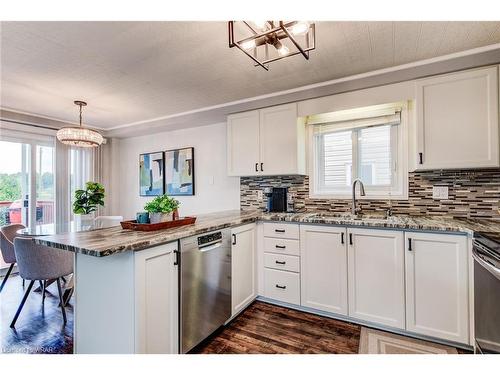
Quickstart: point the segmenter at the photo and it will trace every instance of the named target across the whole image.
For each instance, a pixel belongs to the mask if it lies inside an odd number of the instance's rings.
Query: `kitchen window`
[[[338,112],[308,117],[308,123],[310,131],[310,146],[312,163],[311,168],[311,197],[320,198],[350,198],[352,181],[357,178],[361,179],[365,186],[366,198],[377,199],[407,199],[407,189],[408,183],[406,159],[404,152],[406,141],[405,133],[406,125],[406,107],[400,103]]]

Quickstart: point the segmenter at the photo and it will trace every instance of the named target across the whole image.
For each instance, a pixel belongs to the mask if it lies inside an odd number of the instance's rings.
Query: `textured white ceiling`
[[[242,99],[443,55],[500,42],[500,22],[317,22],[317,49],[311,53],[311,59],[307,61],[300,56],[291,57],[272,64],[269,72],[254,66],[249,58],[234,48],[228,49],[227,22],[1,22],[1,87],[0,106],[6,108],[73,122],[77,120],[77,109],[72,103],[74,99],[82,99],[90,103],[84,113],[84,123],[106,129]]]

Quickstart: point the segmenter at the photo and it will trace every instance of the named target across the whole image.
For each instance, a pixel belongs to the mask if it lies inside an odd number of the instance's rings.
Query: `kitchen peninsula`
[[[75,294],[74,353],[178,353],[178,327],[179,321],[178,310],[179,292],[178,287],[179,239],[254,222],[258,216],[258,212],[227,211],[219,213],[198,216],[196,223],[188,226],[152,232],[143,232],[127,230],[117,227],[39,237],[35,240],[40,244],[76,253],[75,260]]]
[[[114,227],[84,232],[62,234],[36,238],[37,243],[77,253],[75,263],[76,296],[75,307],[75,353],[177,353],[183,349],[179,347],[179,291],[183,289],[179,284],[179,252],[183,239],[230,228],[232,234],[229,257],[232,261],[232,304],[231,319],[258,297],[272,303],[284,303],[306,311],[329,313],[333,316],[385,327],[405,334],[430,337],[435,340],[453,342],[470,347],[469,315],[457,311],[456,332],[420,331],[417,323],[412,331],[410,322],[404,323],[405,300],[392,300],[391,289],[380,296],[373,288],[371,292],[391,305],[384,317],[376,301],[374,306],[362,306],[372,312],[354,310],[356,301],[360,306],[368,301],[352,300],[367,297],[363,295],[351,296],[350,311],[347,307],[347,288],[342,292],[344,281],[330,286],[325,304],[320,294],[322,272],[344,275],[347,285],[347,273],[359,276],[365,262],[384,268],[388,278],[401,280],[401,291],[396,282],[397,296],[404,288],[404,254],[405,242],[427,247],[426,251],[442,251],[435,261],[457,261],[457,268],[449,271],[463,273],[457,281],[456,292],[460,309],[469,310],[470,244],[475,230],[498,230],[499,223],[491,221],[478,222],[440,217],[381,216],[374,214],[358,216],[312,212],[294,213],[264,213],[260,211],[227,211],[199,216],[195,224],[173,229],[150,232],[137,232]],[[347,271],[347,257],[354,251],[365,259],[350,259]],[[378,241],[378,255],[371,251],[370,241]],[[359,279],[352,279],[363,293],[365,282]],[[323,270],[321,264],[334,265],[338,270]],[[204,272],[200,264],[191,264],[200,273]],[[289,269],[288,263],[293,264],[296,259],[298,268]],[[425,272],[420,269],[410,271],[407,257],[407,272]],[[349,244],[338,246],[344,243],[344,235],[349,236]],[[248,246],[246,255],[242,255],[242,246]],[[285,289],[275,290],[274,286],[283,285]],[[352,241],[359,241],[361,247],[357,248]],[[322,237],[322,243],[316,241],[317,234]],[[312,265],[317,275],[311,277]],[[379,262],[384,256],[389,263]],[[454,315],[447,311],[447,317]]]

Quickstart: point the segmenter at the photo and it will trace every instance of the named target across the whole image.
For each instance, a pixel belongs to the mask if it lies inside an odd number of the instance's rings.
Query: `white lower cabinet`
[[[264,286],[265,296],[272,299],[292,304],[300,305],[300,277],[298,273],[265,268],[264,273]]]
[[[348,315],[347,288],[347,260],[346,227],[336,227],[308,225],[300,225],[301,271],[301,305],[307,307],[344,315]]]
[[[402,329],[405,329],[404,257],[404,250],[403,246],[404,234],[400,231],[381,230],[348,228],[348,282],[349,316],[358,319]]]
[[[299,224],[299,231],[290,224],[269,225],[262,239],[262,295],[271,299],[348,317],[358,320],[452,342],[470,344],[470,282],[468,237],[462,234],[410,232],[396,230],[359,228],[311,224]],[[281,238],[284,232],[287,238]]]
[[[178,354],[178,267],[176,259],[176,246],[167,244],[140,251],[134,253],[135,273],[135,352],[145,354]]]
[[[463,235],[437,234],[427,233],[410,233],[406,232],[406,306],[407,330],[416,333],[467,344],[469,343],[469,286],[467,237]]]
[[[232,288],[232,316],[237,314],[252,301],[256,298],[257,293],[256,280],[256,225],[254,223],[238,227],[232,228],[232,274],[231,278]]]

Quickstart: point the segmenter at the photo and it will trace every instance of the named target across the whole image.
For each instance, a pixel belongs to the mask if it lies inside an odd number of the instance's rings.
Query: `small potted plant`
[[[156,197],[151,201],[147,202],[143,209],[149,213],[150,219],[151,224],[174,220],[178,217],[177,211],[179,206],[179,202],[176,199],[172,198],[165,194]]]
[[[91,226],[94,220],[95,212],[99,206],[104,206],[105,189],[100,183],[90,181],[86,183],[85,189],[80,189],[75,191],[75,200],[73,204],[73,213],[79,215],[82,226]]]

